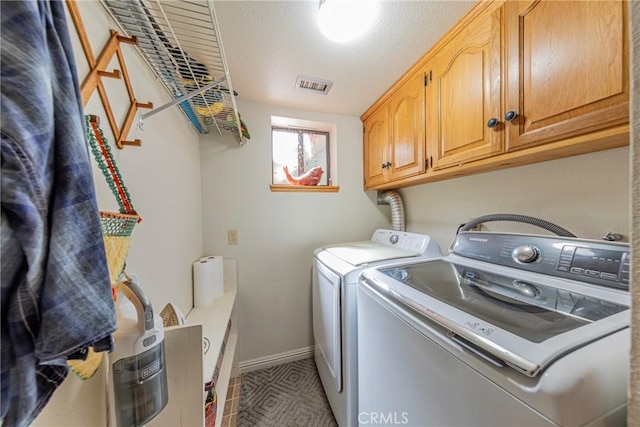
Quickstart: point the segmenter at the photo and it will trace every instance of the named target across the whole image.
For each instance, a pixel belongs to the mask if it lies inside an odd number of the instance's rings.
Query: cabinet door
[[[387,105],[383,105],[377,111],[364,121],[364,166],[365,188],[369,189],[377,185],[385,183],[388,179],[387,168],[386,164],[389,158],[388,151],[389,146],[388,115],[388,110]]]
[[[519,116],[506,124],[508,151],[591,132],[628,121],[628,102],[629,96],[628,67],[627,1],[523,1],[508,2],[506,35],[509,75],[505,111],[514,110]]]
[[[390,152],[391,156],[389,168],[389,179],[393,181],[425,172],[425,123],[424,110],[425,106],[424,95],[424,78],[422,73],[418,73],[403,84],[391,97],[388,102],[389,106],[391,143]]]
[[[164,328],[164,335],[165,361],[169,399],[166,407],[146,425],[150,427],[173,426],[204,426],[204,393],[203,350],[202,346],[203,340],[203,326],[199,324],[185,324],[174,327]],[[116,420],[112,422],[105,425],[117,425]]]
[[[430,79],[425,89],[427,100],[427,143],[432,156],[434,169],[439,169],[490,156],[503,150],[503,126],[502,122],[491,128],[486,124],[493,118],[499,120],[501,105],[500,87],[501,59],[501,21],[502,7],[498,4],[492,4],[469,25],[448,42],[433,60],[431,69],[425,69]]]

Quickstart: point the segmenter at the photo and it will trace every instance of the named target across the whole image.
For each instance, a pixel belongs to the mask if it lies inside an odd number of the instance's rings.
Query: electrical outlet
[[[236,230],[228,230],[228,245],[238,245],[238,231]]]

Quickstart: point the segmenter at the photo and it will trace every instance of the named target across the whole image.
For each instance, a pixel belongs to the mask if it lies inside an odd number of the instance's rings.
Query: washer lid
[[[355,266],[360,266],[379,261],[390,260],[400,258],[416,257],[421,254],[418,252],[396,247],[388,246],[370,241],[362,241],[329,246],[323,247],[326,251],[348,263]]]
[[[595,287],[581,283],[506,268],[450,256],[449,259],[430,261],[366,270],[360,281],[386,298],[445,328],[449,338],[483,358],[499,366],[508,365],[527,376],[535,377],[562,355],[615,332],[630,327],[629,292]]]

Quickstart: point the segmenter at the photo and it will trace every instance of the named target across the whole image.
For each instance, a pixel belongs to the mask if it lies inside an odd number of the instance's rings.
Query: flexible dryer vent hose
[[[378,196],[377,203],[380,205],[385,205],[387,204],[391,206],[392,222],[392,229],[398,231],[405,231],[405,214],[402,200],[399,194],[394,189],[382,192],[378,192]]]

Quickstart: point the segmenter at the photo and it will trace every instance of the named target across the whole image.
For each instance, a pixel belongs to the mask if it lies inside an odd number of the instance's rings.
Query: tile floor
[[[241,384],[241,375],[230,380],[227,392],[226,400],[222,416],[222,422],[221,427],[237,427],[238,409],[239,408]]]

